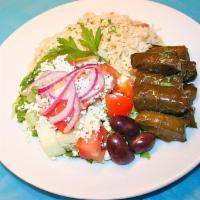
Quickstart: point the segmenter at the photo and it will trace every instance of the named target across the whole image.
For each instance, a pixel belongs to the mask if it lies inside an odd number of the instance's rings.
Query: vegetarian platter
[[[198,134],[198,116],[199,110],[197,106],[198,98],[198,66],[199,62],[198,51],[195,41],[200,30],[196,23],[182,14],[174,10],[152,2],[143,1],[119,2],[123,6],[116,7],[112,0],[106,9],[98,1],[88,1],[64,5],[42,14],[23,26],[7,39],[1,48],[2,61],[5,68],[0,68],[3,74],[1,87],[5,94],[2,110],[5,116],[1,116],[3,122],[2,133],[1,155],[3,164],[17,175],[33,185],[58,194],[81,198],[121,198],[140,195],[164,186],[182,176],[198,164],[200,159],[196,151],[200,138]],[[158,20],[157,15],[164,10],[176,19],[169,25],[167,14]],[[44,25],[45,29],[33,36],[28,33]],[[191,28],[183,32],[184,26],[179,22],[183,20]],[[126,181],[128,185],[133,184],[135,188],[124,186],[120,180]],[[148,9],[158,11],[149,15],[145,14]],[[85,184],[76,187],[77,179]],[[5,128],[9,124],[11,129],[5,134]],[[76,15],[63,14],[72,10]],[[18,157],[12,158],[13,153],[18,152]],[[13,66],[14,73],[10,74],[10,66]],[[10,49],[13,44],[19,48]],[[133,13],[129,8],[129,2],[132,6]],[[46,23],[52,20],[52,25]],[[178,23],[179,29],[174,29]],[[58,172],[52,175],[54,169]],[[103,185],[101,189],[97,185]],[[9,59],[10,55],[14,58]]]

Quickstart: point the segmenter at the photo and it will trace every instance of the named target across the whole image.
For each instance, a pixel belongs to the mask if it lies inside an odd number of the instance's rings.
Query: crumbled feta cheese
[[[41,109],[37,103],[29,103],[31,104],[26,104],[25,103],[24,108],[28,110],[27,112],[36,111],[38,112],[40,109],[41,111]]]
[[[89,106],[85,114],[85,111],[83,115],[81,112],[81,116],[79,120],[79,121],[76,126],[77,136],[77,138],[81,137],[87,140],[91,135],[93,131],[98,132],[102,124],[102,120],[107,126],[108,131],[109,129],[109,123],[106,111],[106,107],[104,103],[104,102],[100,101],[102,102],[97,102],[93,105]]]
[[[111,127],[109,121],[107,120],[106,119],[103,123],[104,128],[109,132],[111,131]]]
[[[90,83],[90,80],[88,76],[84,77],[81,77],[75,81],[75,85],[77,93],[80,94],[80,93],[88,88]]]
[[[65,61],[66,55],[62,56],[59,56],[51,62],[43,62],[41,65],[41,70],[44,71],[50,70],[51,71],[66,71],[68,73],[74,70],[75,69],[74,66],[70,65],[66,60]]]
[[[109,75],[104,75],[105,83],[104,93],[106,93],[110,91],[113,87],[113,77]]]

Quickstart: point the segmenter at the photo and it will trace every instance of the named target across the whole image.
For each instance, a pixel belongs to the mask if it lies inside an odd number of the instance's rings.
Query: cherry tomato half
[[[115,93],[113,94],[107,94],[106,97],[106,104],[108,111],[109,118],[110,117],[118,115],[121,115],[128,116],[130,113],[134,105],[133,100],[130,98],[121,94],[117,93],[115,95]]]

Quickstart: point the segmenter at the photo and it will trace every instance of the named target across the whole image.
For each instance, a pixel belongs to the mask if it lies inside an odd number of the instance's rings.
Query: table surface
[[[1,29],[0,34],[0,44],[13,32],[21,25],[33,17],[49,9],[62,4],[67,3],[73,0],[9,0],[0,0],[0,25]],[[15,176],[9,171],[0,163],[0,200],[57,200],[69,200],[70,198],[61,197],[41,190],[29,185]],[[194,170],[179,180],[172,184],[166,187],[152,193],[134,198],[130,198],[133,200],[143,199],[148,200],[174,200],[172,199],[181,200],[200,200],[200,166],[197,166]],[[194,19],[200,23],[200,0],[154,0],[157,2],[163,3],[176,9],[186,14]]]

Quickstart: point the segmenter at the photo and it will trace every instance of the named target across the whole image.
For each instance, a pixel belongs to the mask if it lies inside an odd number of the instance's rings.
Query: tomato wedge
[[[108,111],[109,118],[110,117],[118,115],[121,115],[128,116],[130,113],[134,105],[133,101],[132,99],[128,97],[118,93],[113,93],[115,94],[107,94],[106,97],[106,104]]]
[[[68,125],[67,121],[62,121],[58,122],[54,124],[57,128],[59,131],[64,132],[64,130],[67,126]]]
[[[108,133],[105,128],[101,127],[99,133],[93,132],[90,138],[86,142],[83,138],[79,138],[76,144],[76,148],[78,149],[80,157],[84,158],[85,159],[89,159],[97,161],[101,161],[104,159],[105,151],[103,148],[103,143],[105,142],[107,134]]]
[[[55,116],[56,115],[62,111],[65,107],[67,103],[67,101],[65,100],[62,100],[58,101],[58,102],[54,108],[55,109],[53,109],[45,115],[48,117]]]
[[[122,82],[118,82],[117,86],[115,90],[123,94],[128,97],[133,98],[134,96],[133,85],[134,87],[134,81],[132,79],[128,79]]]
[[[99,68],[100,72],[104,74],[104,75],[108,74],[112,76],[114,77],[112,78],[118,79],[120,75],[118,71],[116,70],[111,66],[107,64],[100,64]]]
[[[67,103],[67,101],[65,100],[62,100],[58,101],[58,102],[54,108],[54,109],[47,113],[46,116],[49,117],[54,116],[61,112],[65,107]],[[59,130],[62,132],[63,132],[68,123],[66,123],[68,122],[64,120],[59,122],[58,122],[54,124],[58,129]]]

